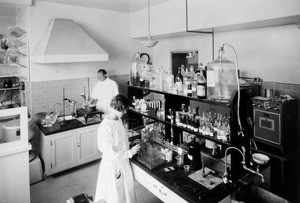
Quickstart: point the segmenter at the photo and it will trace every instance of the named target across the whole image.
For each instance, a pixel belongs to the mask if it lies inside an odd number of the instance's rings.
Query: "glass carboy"
[[[217,59],[207,64],[207,98],[211,100],[215,100],[221,102],[228,102],[231,98],[237,89],[237,81],[236,76],[235,63],[225,58],[224,53],[225,55],[224,49],[225,48],[221,47],[218,52],[218,56]]]
[[[140,80],[142,76],[142,72],[147,68],[144,67],[147,67],[147,63],[143,60],[140,57],[140,53],[138,52],[136,52],[129,66],[129,79],[130,85],[139,86],[140,86]],[[143,79],[142,80],[143,82]]]

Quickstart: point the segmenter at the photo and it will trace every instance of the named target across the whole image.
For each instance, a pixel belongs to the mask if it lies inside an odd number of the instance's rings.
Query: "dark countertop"
[[[170,162],[158,167],[151,170],[146,167],[133,158],[131,161],[169,189],[188,202],[194,203],[201,202],[218,202],[220,201],[237,189],[237,185],[230,183],[224,184],[223,182],[211,190],[210,190],[193,180],[188,177],[188,176],[196,171],[185,172],[183,168],[178,167],[175,161]],[[164,168],[169,166],[173,166],[176,170],[168,173],[163,170]]]
[[[36,124],[45,136],[66,131],[75,129],[92,125],[98,124],[102,121],[98,118],[95,119],[92,119],[85,124],[85,122],[82,122],[76,119],[69,120],[63,125],[62,126],[61,122],[57,121],[50,127],[44,127],[40,124]]]

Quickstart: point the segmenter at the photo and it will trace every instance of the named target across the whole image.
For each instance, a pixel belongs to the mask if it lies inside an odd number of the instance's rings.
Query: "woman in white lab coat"
[[[103,120],[98,128],[97,141],[99,150],[102,152],[102,159],[100,165],[95,197],[95,202],[102,200],[101,202],[114,203],[135,203],[136,199],[134,187],[134,181],[132,171],[129,160],[132,156],[136,154],[140,148],[140,146],[136,145],[129,150],[129,143],[127,134],[121,118],[124,114],[128,106],[128,99],[124,96],[119,94],[112,99],[110,105],[111,108],[108,115]]]

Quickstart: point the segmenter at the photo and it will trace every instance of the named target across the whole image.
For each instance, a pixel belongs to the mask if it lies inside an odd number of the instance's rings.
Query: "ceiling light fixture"
[[[148,40],[144,41],[143,41],[140,43],[146,47],[150,48],[154,46],[158,43],[158,41],[154,41],[151,39],[150,32],[150,0],[148,0]]]

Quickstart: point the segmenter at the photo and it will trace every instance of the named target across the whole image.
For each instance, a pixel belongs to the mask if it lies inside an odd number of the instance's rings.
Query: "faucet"
[[[251,169],[246,166],[245,157],[246,150],[244,146],[242,146],[242,151],[239,149],[235,147],[228,147],[225,152],[225,171],[223,175],[222,174],[223,181],[225,184],[229,182],[233,182],[232,181],[228,179],[227,166],[227,154],[228,150],[233,149],[237,150],[241,154],[243,159],[241,163],[244,169],[259,176],[261,176],[262,183],[263,182],[265,182],[264,176],[260,173],[259,172],[259,167],[257,167],[256,171],[255,171]]]
[[[237,150],[242,155],[243,159],[242,163],[244,166],[245,162],[245,156],[241,151],[241,150],[235,147],[228,147],[225,151],[225,171],[223,175],[222,174],[223,181],[225,184],[229,182],[233,182],[228,179],[227,166],[227,154],[228,150],[233,149]]]
[[[243,167],[244,169],[250,172],[259,176],[261,176],[261,180],[264,184],[265,180],[264,177],[259,171],[259,166],[257,166],[256,171],[251,169],[247,167],[245,163],[244,162]],[[244,156],[242,157],[245,157],[246,150],[245,147],[242,146],[242,148]]]

